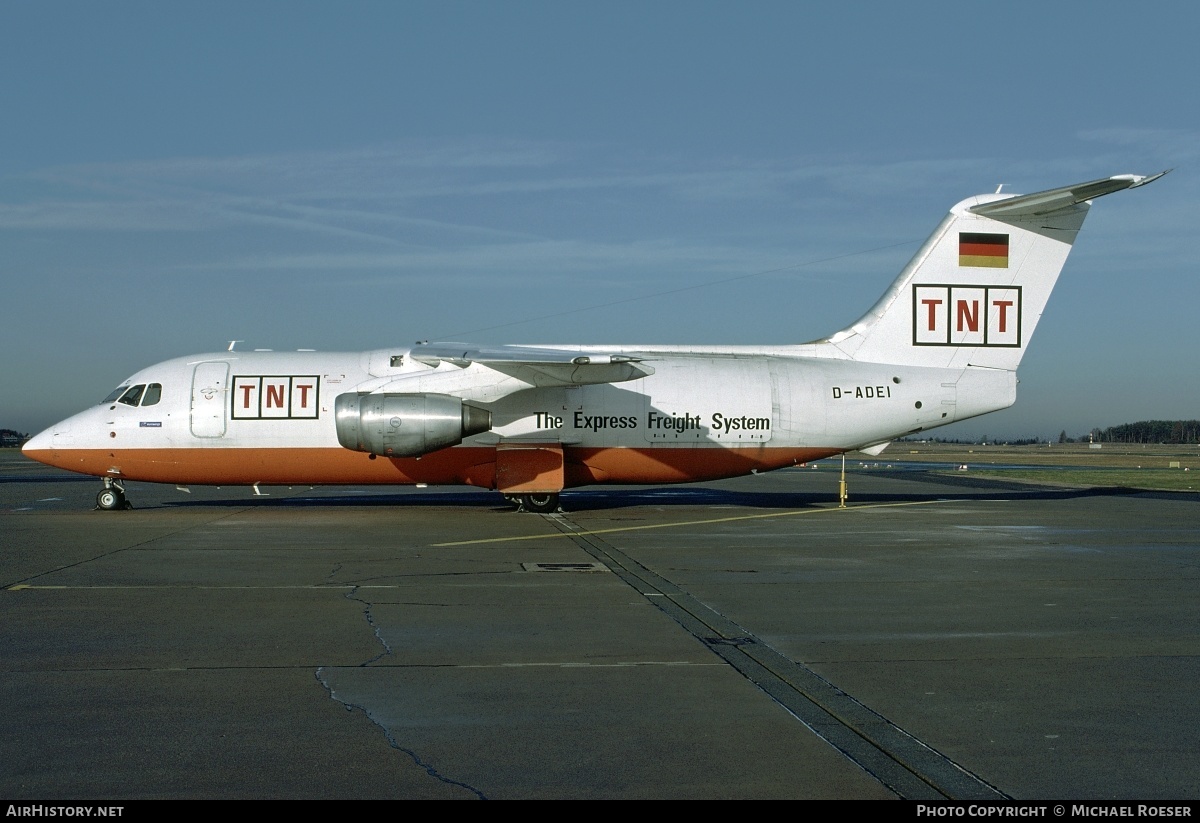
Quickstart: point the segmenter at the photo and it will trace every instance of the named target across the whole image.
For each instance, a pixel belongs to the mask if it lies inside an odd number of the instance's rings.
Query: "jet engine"
[[[491,429],[491,411],[462,402],[460,398],[447,395],[429,393],[407,394],[365,394],[347,393],[337,396],[335,403],[335,417],[337,437],[341,445],[347,449],[391,457],[416,457],[460,443],[465,437]]]

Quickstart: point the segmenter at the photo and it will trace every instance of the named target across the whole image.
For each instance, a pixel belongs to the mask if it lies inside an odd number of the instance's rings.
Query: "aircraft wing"
[[[477,364],[534,385],[544,387],[595,384],[622,382],[654,374],[653,368],[641,362],[641,358],[617,352],[583,352],[571,350],[512,345],[494,346],[474,346],[470,344],[449,342],[418,344],[409,352],[412,359],[435,368],[444,361],[463,368]]]
[[[1104,195],[1150,183],[1168,173],[1169,169],[1152,176],[1120,175],[1026,195],[1021,195],[972,206],[969,210],[974,213],[997,219],[1027,217],[1045,214],[1067,208]]]

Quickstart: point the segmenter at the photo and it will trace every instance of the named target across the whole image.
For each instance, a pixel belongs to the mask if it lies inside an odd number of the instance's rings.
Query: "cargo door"
[[[770,441],[778,422],[779,402],[773,391],[772,377],[765,358],[727,359],[681,359],[655,364],[656,374],[645,381],[644,398],[645,407],[641,421],[645,439],[650,442],[677,445],[704,442],[735,446],[756,445]]]

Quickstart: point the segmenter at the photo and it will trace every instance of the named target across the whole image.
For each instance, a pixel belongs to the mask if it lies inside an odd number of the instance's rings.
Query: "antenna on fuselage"
[[[236,344],[240,342],[245,342],[241,340],[231,340],[226,351],[233,352]]]

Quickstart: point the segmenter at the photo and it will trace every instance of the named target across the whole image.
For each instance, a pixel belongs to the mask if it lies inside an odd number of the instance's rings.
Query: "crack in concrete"
[[[446,785],[458,787],[475,795],[477,799],[484,800],[489,799],[482,791],[466,783],[445,776],[433,765],[423,760],[414,750],[400,744],[391,730],[368,709],[364,706],[350,702],[339,697],[333,687],[324,677],[325,667],[319,667],[315,673],[316,680],[325,688],[331,699],[340,704],[349,712],[360,711],[374,725],[382,731],[389,747],[408,756],[416,766],[424,770],[429,776]]]
[[[360,667],[367,667],[392,654],[392,649],[383,636],[381,627],[375,622],[372,611],[373,602],[358,596],[359,586],[355,585],[344,595],[345,599],[358,602],[363,605],[363,614],[376,639],[383,649],[379,654],[360,664]]]
[[[348,712],[361,711],[368,721],[380,729],[391,748],[408,756],[416,766],[422,769],[431,777],[444,784],[458,787],[470,792],[483,801],[488,799],[484,793],[469,784],[449,778],[419,756],[416,751],[401,744],[391,730],[365,706],[342,699],[325,676],[326,667],[322,666],[315,671],[315,678],[327,692],[330,698],[344,707]],[[375,622],[373,611],[373,602],[359,595],[360,585],[350,584],[352,588],[343,596],[348,600],[361,604],[363,616],[382,649],[380,653],[358,665],[358,668],[366,668],[393,654],[393,650],[383,635],[381,626]],[[331,571],[327,580],[331,580],[341,568],[340,564]]]

